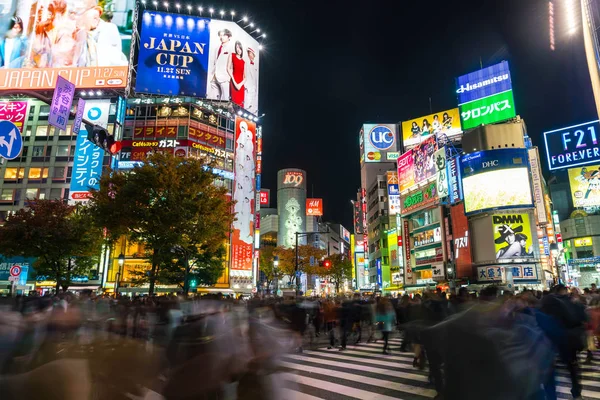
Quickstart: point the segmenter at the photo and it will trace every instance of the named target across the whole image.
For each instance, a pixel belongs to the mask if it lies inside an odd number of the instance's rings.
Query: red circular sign
[[[10,268],[10,275],[13,276],[19,276],[21,273],[22,268],[20,266],[16,265],[15,265]]]

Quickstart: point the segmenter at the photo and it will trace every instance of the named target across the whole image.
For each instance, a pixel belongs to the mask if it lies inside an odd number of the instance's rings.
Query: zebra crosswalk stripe
[[[346,397],[361,399],[391,399],[424,400],[433,398],[437,393],[428,384],[427,371],[420,371],[412,366],[413,353],[401,353],[394,351],[392,356],[382,354],[383,342],[348,346],[342,353],[336,349],[326,349],[308,350],[301,354],[290,354],[283,356],[280,366],[287,371],[281,374],[286,382],[285,400],[315,399],[335,400]],[[596,370],[599,366],[594,364],[583,366],[582,394],[585,398],[600,399],[600,371]],[[571,383],[567,372],[559,366],[556,378],[558,398],[570,398]],[[393,351],[400,340],[393,340]]]

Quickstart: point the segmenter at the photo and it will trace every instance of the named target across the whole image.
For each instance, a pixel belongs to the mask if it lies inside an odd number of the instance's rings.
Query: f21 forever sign
[[[555,170],[596,163],[600,160],[600,148],[598,142],[598,136],[600,133],[600,121],[596,120],[585,123],[555,130],[544,132],[544,137],[549,168],[551,170]]]

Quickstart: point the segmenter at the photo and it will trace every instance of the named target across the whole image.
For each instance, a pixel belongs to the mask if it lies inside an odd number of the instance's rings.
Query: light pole
[[[125,256],[122,252],[118,257],[118,262],[119,268],[116,275],[115,284],[115,297],[116,297],[118,293],[119,283],[121,275],[121,271],[125,261]]]
[[[275,288],[275,294],[277,297],[278,293],[279,273],[278,268],[279,262],[279,258],[277,255],[274,257],[273,264],[274,268]]]

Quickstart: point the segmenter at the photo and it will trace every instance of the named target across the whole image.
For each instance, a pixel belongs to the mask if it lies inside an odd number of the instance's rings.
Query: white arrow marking
[[[14,141],[16,138],[16,133],[14,127],[10,132],[8,136],[9,136],[11,141],[7,142],[5,137],[0,137],[0,146],[4,145],[7,149],[8,151],[7,156],[9,156],[10,157],[12,153],[12,149]]]

